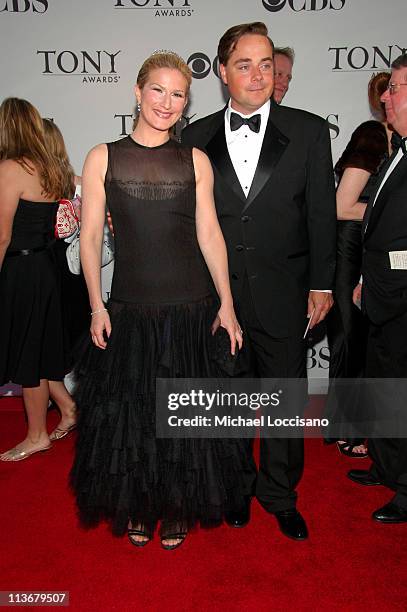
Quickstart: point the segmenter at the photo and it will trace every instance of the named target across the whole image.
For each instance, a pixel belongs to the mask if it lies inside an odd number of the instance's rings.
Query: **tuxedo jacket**
[[[376,195],[386,173],[396,154],[394,153],[383,168],[378,178],[377,186],[369,201],[362,225],[363,243],[362,273],[363,277],[362,305],[370,320],[375,324],[380,325],[407,313],[407,270],[391,269],[389,251],[407,251],[407,155],[403,156],[384,184],[375,202]]]
[[[326,122],[321,118],[307,112],[278,105],[271,100],[270,112],[258,163],[249,194],[246,198],[233,167],[227,148],[224,123],[225,109],[197,121],[185,128],[182,134],[182,141],[203,150],[210,157],[215,177],[214,194],[218,217],[227,246],[231,287],[235,304],[239,308],[245,277],[249,285],[256,313],[263,327],[274,337],[287,337],[303,333],[306,325],[307,296],[310,289],[330,289],[333,283],[336,247],[335,242],[336,215],[335,196],[329,130]]]

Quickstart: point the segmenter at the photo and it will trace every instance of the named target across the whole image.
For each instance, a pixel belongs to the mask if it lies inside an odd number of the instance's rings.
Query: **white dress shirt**
[[[225,134],[228,151],[235,171],[246,198],[248,196],[258,163],[260,154],[269,116],[270,108],[270,101],[268,100],[265,104],[253,113],[249,115],[244,115],[234,110],[231,106],[230,100],[225,113]],[[260,114],[261,118],[260,131],[257,133],[251,130],[248,125],[242,125],[239,129],[232,132],[230,128],[230,115],[233,112],[245,118]]]

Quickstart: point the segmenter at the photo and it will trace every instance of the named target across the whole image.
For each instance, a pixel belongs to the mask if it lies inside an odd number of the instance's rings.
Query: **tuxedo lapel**
[[[246,202],[245,209],[253,202],[265,185],[271,176],[274,169],[286,148],[289,142],[288,137],[281,133],[271,120],[271,113],[270,113],[263,141],[258,163],[251,187]]]
[[[373,204],[378,190],[382,181],[378,181],[378,186],[371,198],[370,205],[369,215],[367,216],[365,228],[365,239],[375,226],[380,218],[388,198],[388,194],[393,190],[400,178],[406,174],[407,170],[407,157],[405,154],[399,161],[387,179],[380,192],[374,205]],[[394,154],[389,160],[381,174],[382,178],[384,178],[386,172],[394,158]]]
[[[246,198],[239,181],[230,158],[226,142],[224,122],[224,114],[222,111],[221,116],[221,120],[215,133],[206,146],[206,150],[212,162],[216,167],[226,182],[240,199],[245,202]]]
[[[370,197],[367,206],[363,220],[362,225],[362,230],[363,236],[366,232],[368,224],[369,225],[371,216],[376,195],[386,173],[394,158],[396,154],[394,150],[392,154],[389,158],[380,171],[375,188]]]

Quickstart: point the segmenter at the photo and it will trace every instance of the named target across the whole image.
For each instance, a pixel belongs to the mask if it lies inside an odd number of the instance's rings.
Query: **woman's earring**
[[[140,113],[141,107],[141,105],[139,101],[137,104],[137,112]]]

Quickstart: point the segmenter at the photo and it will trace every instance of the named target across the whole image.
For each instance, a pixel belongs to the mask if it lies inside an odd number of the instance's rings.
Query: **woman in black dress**
[[[225,511],[242,511],[246,494],[242,475],[248,464],[247,450],[240,440],[186,439],[160,439],[155,437],[155,381],[157,376],[172,378],[210,377],[220,375],[211,356],[211,332],[220,325],[228,331],[232,354],[242,343],[242,333],[234,312],[228,277],[226,249],[214,208],[212,168],[205,154],[171,138],[171,129],[180,118],[187,102],[192,73],[184,61],[173,52],[158,51],[145,61],[139,73],[136,88],[138,118],[132,135],[113,143],[99,145],[90,152],[84,165],[81,243],[82,262],[92,307],[91,339],[76,369],[78,381],[76,396],[80,414],[76,455],[71,477],[83,525],[94,525],[107,518],[118,536],[128,531],[130,542],[141,547],[150,541],[158,521],[162,545],[166,550],[180,546],[192,525],[215,526],[221,524]],[[100,252],[106,204],[111,214],[115,233],[115,266],[109,303],[106,308],[102,300],[100,281]],[[212,296],[208,268],[221,303]]]
[[[333,293],[334,305],[327,317],[327,332],[330,351],[330,379],[350,378],[355,379],[362,376],[364,367],[367,335],[367,323],[359,308],[352,301],[353,291],[360,278],[362,251],[362,239],[361,230],[363,217],[369,197],[374,189],[381,166],[388,157],[390,148],[391,131],[387,124],[383,106],[379,98],[386,88],[390,77],[389,73],[381,72],[371,78],[368,88],[369,101],[372,112],[378,120],[366,121],[356,128],[346,148],[335,167],[338,183],[336,198],[337,202],[337,260],[336,275]],[[342,387],[333,383],[328,393],[326,415],[334,426],[336,431],[337,444],[341,453],[356,458],[367,458],[367,451],[363,439],[356,437],[356,430],[352,429],[352,424],[358,424],[358,387]],[[333,437],[326,431],[327,442]],[[355,436],[348,435],[355,430]]]
[[[45,141],[43,122],[36,109],[27,101],[15,98],[5,99],[0,108],[0,355],[0,385],[10,381],[22,385],[24,402],[28,420],[28,430],[25,439],[15,447],[0,455],[2,461],[20,461],[38,452],[52,448],[46,425],[46,415],[50,394],[61,411],[60,429],[70,430],[75,425],[75,404],[62,382],[67,369],[58,270],[53,249],[55,221],[59,199],[62,195],[65,180],[63,168],[50,154]]]
[[[61,289],[62,305],[69,350],[69,363],[73,366],[75,359],[75,350],[79,341],[90,327],[90,308],[88,294],[83,273],[74,274],[69,270],[66,253],[71,237],[66,240],[57,240],[54,247],[61,275]],[[57,125],[51,119],[43,119],[46,142],[50,154],[58,161],[64,172],[65,182],[62,197],[69,200],[74,199],[75,194],[80,193],[81,177],[75,175],[68,156],[62,134]],[[80,205],[75,209],[80,221]],[[58,430],[55,435],[60,434],[64,435],[64,431]]]

